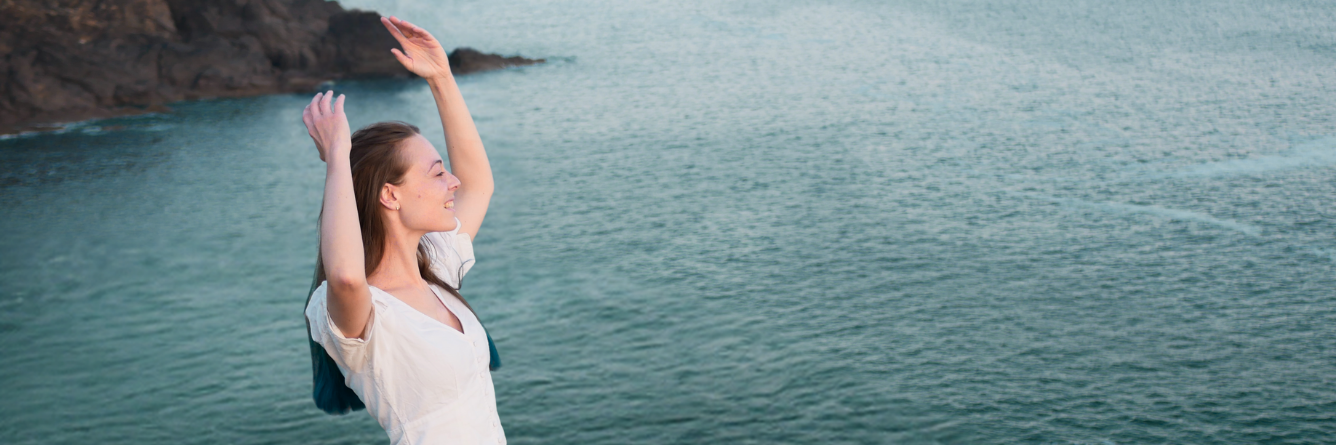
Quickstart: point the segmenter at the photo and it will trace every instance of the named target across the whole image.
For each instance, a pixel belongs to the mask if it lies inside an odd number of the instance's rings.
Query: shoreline
[[[399,43],[385,30],[376,11],[346,10],[338,3],[321,0],[276,0],[260,3],[237,0],[75,0],[78,7],[55,5],[35,0],[18,0],[0,4],[0,15],[13,18],[14,24],[0,33],[0,91],[0,136],[57,131],[73,123],[171,110],[164,104],[214,98],[231,98],[312,91],[329,82],[340,80],[413,77],[388,51]],[[542,63],[546,60],[486,54],[461,46],[450,53],[451,67],[457,75],[502,68]]]
[[[110,119],[175,113],[172,105],[202,101],[222,99],[232,99],[289,94],[309,93],[336,86],[337,82],[332,79],[313,84],[309,89],[301,90],[215,96],[191,97],[164,104],[160,103],[144,107],[128,106],[98,111],[106,114],[66,120],[28,122],[20,125],[0,126],[0,141],[46,134],[58,134],[84,127],[92,123]],[[482,53],[467,47],[459,47],[450,53],[452,70],[457,68],[460,72],[454,75],[460,76],[515,67],[547,63],[545,58],[529,59],[518,56],[509,57],[487,53]],[[418,77],[383,76],[343,79],[348,81],[391,80],[410,80]],[[111,129],[104,128],[107,132],[126,128],[122,125],[113,125]],[[462,56],[456,65],[457,54]]]

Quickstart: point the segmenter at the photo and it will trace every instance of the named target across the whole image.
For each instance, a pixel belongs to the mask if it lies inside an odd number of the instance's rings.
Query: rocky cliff
[[[312,90],[320,82],[335,79],[393,76],[410,77],[388,51],[398,44],[379,22],[379,13],[344,9],[336,2],[309,0],[0,0],[0,134],[47,123],[65,122],[161,109],[163,103],[207,97],[227,97]],[[451,53],[451,64],[456,75],[478,70],[542,62],[520,58],[505,58],[462,48]]]

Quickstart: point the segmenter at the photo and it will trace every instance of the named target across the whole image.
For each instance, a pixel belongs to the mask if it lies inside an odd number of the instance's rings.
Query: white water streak
[[[1206,163],[1188,167],[1175,171],[1157,174],[1144,175],[1143,178],[1150,179],[1177,177],[1205,177],[1263,173],[1267,172],[1303,168],[1328,166],[1336,164],[1336,137],[1330,136],[1296,145],[1286,153],[1261,157]]]

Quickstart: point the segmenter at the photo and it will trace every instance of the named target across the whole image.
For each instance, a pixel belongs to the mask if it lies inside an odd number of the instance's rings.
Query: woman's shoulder
[[[322,281],[311,293],[305,309],[306,318],[313,323],[323,325],[327,324],[332,325],[328,310],[328,281]],[[368,285],[370,295],[373,308],[374,317],[385,317],[390,308],[388,298],[394,298],[393,296],[374,286]]]
[[[312,288],[309,294],[307,303],[308,311],[311,306],[318,304],[323,305],[328,291],[328,281],[322,281]]]

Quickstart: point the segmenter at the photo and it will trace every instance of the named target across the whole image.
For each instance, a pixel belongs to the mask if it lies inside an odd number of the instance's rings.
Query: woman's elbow
[[[479,184],[471,184],[466,187],[461,187],[461,193],[471,197],[483,200],[489,200],[494,191],[494,185],[491,181]]]
[[[327,279],[331,293],[340,294],[347,294],[359,289],[368,287],[366,277],[359,274],[347,273],[337,273],[330,273]]]
[[[456,198],[460,204],[467,202],[470,206],[477,204],[487,205],[489,203],[493,193],[493,187],[483,187],[479,186],[465,189],[461,187],[456,193]]]

